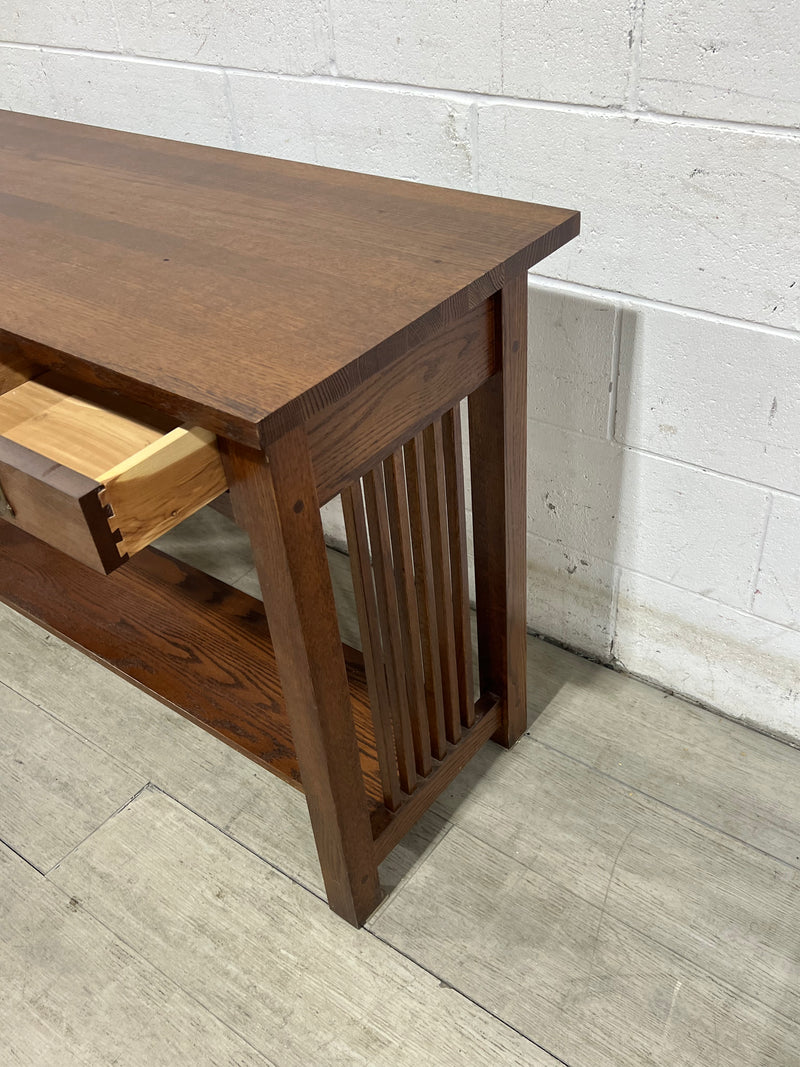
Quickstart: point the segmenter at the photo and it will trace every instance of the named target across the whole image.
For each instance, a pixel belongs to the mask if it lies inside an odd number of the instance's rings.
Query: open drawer
[[[144,409],[111,410],[72,393],[72,387],[57,376],[46,374],[0,393],[0,517],[95,569],[107,573],[227,489],[215,435],[203,429],[182,427]]]

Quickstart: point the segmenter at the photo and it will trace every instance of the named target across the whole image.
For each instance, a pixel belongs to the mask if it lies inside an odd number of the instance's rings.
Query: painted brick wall
[[[158,4],[119,0],[0,0],[0,106],[8,108],[582,209],[584,235],[541,265],[530,281],[529,491],[528,495],[529,621],[533,629],[731,714],[800,740],[800,63],[800,6],[785,0],[681,0],[645,6],[644,0],[607,0],[601,5],[549,0],[386,0],[167,0]]]

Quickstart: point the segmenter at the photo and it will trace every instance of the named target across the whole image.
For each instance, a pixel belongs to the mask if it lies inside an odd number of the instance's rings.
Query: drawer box
[[[47,375],[14,386],[0,396],[0,517],[95,569],[108,574],[135,553],[225,491],[227,487],[215,435],[203,429],[174,426],[157,414],[137,410],[135,416],[104,407],[73,394],[60,379]]]

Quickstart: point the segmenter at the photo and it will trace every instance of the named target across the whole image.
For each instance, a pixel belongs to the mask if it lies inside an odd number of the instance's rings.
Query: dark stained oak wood
[[[416,785],[416,767],[407,688],[404,670],[402,635],[392,563],[387,502],[381,467],[364,475],[364,487],[372,562],[374,572],[383,651],[396,752],[401,785],[405,793],[412,793]]]
[[[422,437],[433,574],[433,586],[437,618],[438,656],[441,666],[444,713],[447,738],[451,743],[457,742],[461,732],[461,713],[456,655],[454,613],[449,552],[449,542],[442,428],[441,422],[437,420],[423,431]]]
[[[373,853],[368,801],[361,770],[345,663],[342,652],[313,475],[303,430],[298,427],[270,447],[266,456],[236,443],[226,441],[223,455],[235,510],[250,538],[262,593],[269,607],[271,635],[326,890],[330,907],[354,925],[360,926],[380,901],[381,891]]]
[[[310,418],[306,426],[320,501],[324,504],[354,478],[362,475],[427,424],[485,381],[499,366],[495,345],[494,300],[482,302],[462,319],[448,326],[438,335],[399,357],[379,375],[370,378],[345,397]]]
[[[502,700],[502,721],[495,740],[509,748],[526,729],[526,518],[527,276],[523,273],[506,285],[497,298],[499,305],[498,345],[502,353],[502,370],[469,396],[468,400],[479,668],[481,690],[495,692]]]
[[[352,391],[407,350],[429,340],[495,293],[507,280],[542,259],[579,232],[576,212],[3,112],[0,116],[0,285],[4,295],[0,347],[251,445],[268,443]]]
[[[0,524],[0,599],[224,741],[298,789],[302,789],[301,776],[262,602],[150,547],[112,575],[104,577],[9,524]],[[365,678],[356,650],[346,650],[350,695],[359,743],[364,780],[373,810],[381,808],[382,796]]]
[[[372,814],[372,824],[375,837],[375,854],[377,862],[381,862],[400,841],[436,798],[468,763],[482,745],[497,731],[500,720],[500,700],[492,694],[486,694],[477,701],[472,717],[474,725],[464,731],[458,745],[447,745],[446,757],[435,765],[429,777],[422,782],[415,793],[397,813],[390,813],[385,809],[375,810]]]
[[[117,543],[120,537],[112,531],[100,497],[104,485],[0,435],[0,487],[4,494],[0,501],[0,523],[11,524],[70,554],[88,566],[102,573],[107,573],[119,567],[128,557],[120,554]]]
[[[402,647],[403,663],[417,772],[425,777],[431,770],[431,745],[428,724],[424,672],[420,642],[420,632],[404,463],[402,451],[397,450],[383,462],[387,496],[389,526],[391,537],[393,568],[396,588]]]
[[[428,513],[427,492],[422,436],[418,434],[404,446],[408,500],[417,593],[418,612],[425,684],[425,692],[432,753],[438,760],[444,757],[447,745],[445,724],[442,667],[440,663],[436,597],[434,584],[430,526]]]
[[[48,539],[47,524],[58,522],[73,541],[71,522],[106,503],[134,524],[149,505],[132,460],[112,467],[104,499],[91,479],[66,483],[63,471],[33,469],[25,456],[0,467],[0,478],[36,478],[43,484],[43,514],[0,521],[0,597],[284,778],[306,794],[329,903],[340,916],[360,926],[381,899],[377,865],[490,735],[509,746],[525,728],[525,271],[579,232],[576,212],[0,112],[0,393],[28,377],[67,376],[81,396],[120,416],[150,411],[150,426],[176,425],[169,437],[210,447],[220,475],[205,499],[229,489],[216,503],[248,532],[271,624],[268,630],[261,603],[147,548],[107,578],[27,535],[21,525]],[[340,643],[318,507],[342,493],[364,656]],[[462,457],[458,403],[468,396],[481,696],[473,703]],[[35,382],[6,403],[6,448],[33,426],[17,417],[22,392],[39,397],[48,390]],[[167,489],[167,517],[184,482],[180,478]],[[46,445],[64,451],[64,434]],[[81,427],[68,440],[80,451]]]
[[[42,370],[21,355],[14,344],[4,344],[4,334],[0,329],[0,396],[36,376]]]
[[[392,731],[392,715],[388,692],[378,613],[361,484],[356,482],[344,490],[341,495],[358,621],[361,637],[383,792],[384,802],[389,810],[395,811],[400,805],[400,785]]]

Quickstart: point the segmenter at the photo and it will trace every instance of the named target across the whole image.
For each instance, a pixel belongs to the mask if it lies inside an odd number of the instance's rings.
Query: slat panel
[[[403,647],[405,675],[417,772],[426,777],[431,771],[431,744],[428,726],[424,671],[420,641],[420,629],[415,584],[405,475],[402,453],[396,450],[384,463],[384,467],[396,589]]]
[[[450,568],[453,598],[454,633],[459,696],[462,721],[466,727],[474,723],[474,707],[467,548],[465,495],[460,407],[456,406],[445,414],[442,419],[449,541]]]
[[[357,482],[343,490],[341,496],[350,560],[356,606],[364,656],[364,663],[370,699],[384,802],[389,811],[396,811],[401,801],[397,763],[392,736],[391,712],[382,653],[380,628],[370,556],[361,484]]]
[[[363,477],[373,565],[377,594],[378,612],[381,625],[382,641],[401,787],[409,794],[416,786],[416,769],[405,680],[403,676],[401,633],[393,571],[386,497],[381,468],[369,472]]]
[[[433,756],[442,760],[447,750],[438,632],[430,538],[430,528],[427,505],[427,493],[421,433],[404,446],[409,512],[415,570],[415,577],[429,729]]]
[[[461,718],[456,660],[452,592],[450,576],[449,546],[445,488],[444,457],[441,422],[437,420],[422,432],[434,584],[440,657],[442,668],[443,700],[447,738],[452,744],[459,740],[461,732]]]

